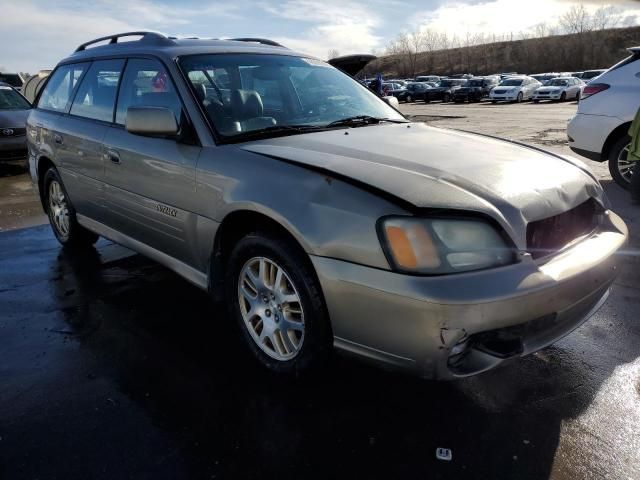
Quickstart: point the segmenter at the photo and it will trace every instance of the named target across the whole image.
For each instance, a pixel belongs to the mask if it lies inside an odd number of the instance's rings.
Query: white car
[[[608,161],[612,178],[621,186],[628,188],[631,177],[632,162],[626,160],[630,142],[628,132],[634,117],[640,106],[640,46],[628,49],[631,55],[608,70],[596,79],[585,86],[582,93],[577,113],[569,122],[567,131],[570,148],[575,152],[589,159],[601,162]]]
[[[580,79],[572,77],[558,77],[549,81],[549,82],[546,86],[542,86],[536,89],[533,96],[534,103],[537,103],[542,100],[562,101],[569,100],[574,100],[578,101],[580,97],[582,89],[585,84]]]
[[[494,103],[498,101],[519,102],[531,99],[536,89],[540,87],[542,84],[533,78],[526,76],[515,76],[506,78],[497,86],[492,89],[489,96],[490,100]]]

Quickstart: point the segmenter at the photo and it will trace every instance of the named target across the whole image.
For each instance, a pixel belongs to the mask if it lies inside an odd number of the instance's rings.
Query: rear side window
[[[109,122],[113,122],[113,115],[118,84],[125,60],[105,60],[94,62],[82,80],[74,99],[70,113],[82,117]]]
[[[57,68],[47,83],[38,102],[38,108],[48,110],[59,112],[67,112],[76,89],[78,85],[78,81],[89,65],[89,63],[82,63],[78,64],[64,65]]]
[[[127,109],[131,106],[147,106],[168,108],[174,113],[177,123],[181,123],[182,106],[174,85],[165,69],[159,61],[151,59],[130,59],[127,64],[120,88],[116,114],[116,124],[125,125]]]

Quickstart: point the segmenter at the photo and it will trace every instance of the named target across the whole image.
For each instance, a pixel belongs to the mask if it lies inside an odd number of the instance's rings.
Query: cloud
[[[528,8],[523,13],[521,4],[512,0],[492,0],[481,4],[471,5],[460,1],[448,3],[433,10],[417,13],[413,24],[414,28],[422,27],[457,35],[459,39],[469,34],[477,34],[481,33],[499,36],[513,33],[515,37],[521,32],[531,32],[537,24],[545,23],[549,26],[558,22],[559,17],[573,4],[581,3],[574,0],[536,0],[534,8]],[[604,2],[595,1],[584,5],[591,12],[604,5],[613,4],[620,8],[624,8],[625,15],[640,15],[640,7],[637,2],[617,1]]]
[[[9,69],[34,73],[39,69],[52,67],[80,44],[94,38],[119,32],[138,30],[155,30],[171,33],[188,32],[190,36],[216,37],[257,36],[272,38],[294,49],[325,59],[329,50],[337,49],[341,54],[370,52],[383,49],[403,30],[426,27],[464,37],[468,33],[499,34],[531,30],[539,22],[553,23],[572,4],[580,3],[573,0],[536,0],[535,8],[523,10],[518,0],[235,0],[92,0],[58,0],[54,3],[44,0],[1,0],[0,43],[3,47],[0,61]],[[586,6],[592,10],[604,4],[614,4],[623,10],[625,26],[637,24],[640,17],[640,3],[633,0],[587,0]]]
[[[270,4],[262,3],[262,8],[270,14],[281,19],[307,23],[312,25],[294,37],[290,36],[277,36],[276,40],[293,49],[325,59],[329,50],[334,49],[339,51],[341,55],[352,53],[368,53],[381,45],[382,37],[374,33],[376,29],[381,26],[382,22],[376,6],[379,2],[375,0],[367,3],[330,0],[321,2],[314,0],[287,0],[276,7]]]
[[[2,63],[12,70],[34,73],[41,69],[52,68],[61,59],[73,52],[78,45],[89,40],[114,33],[141,30],[173,31],[177,28],[187,29],[193,22],[206,16],[218,18],[235,18],[242,2],[210,3],[203,8],[166,6],[146,0],[113,1],[97,0],[90,2],[60,2],[54,5],[47,2],[24,0],[20,1],[11,0],[3,4],[0,22],[0,43],[3,47]]]

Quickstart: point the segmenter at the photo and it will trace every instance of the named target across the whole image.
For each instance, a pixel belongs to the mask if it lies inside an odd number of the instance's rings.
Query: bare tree
[[[328,60],[336,58],[340,56],[340,54],[339,50],[335,49],[330,49],[328,52]]]
[[[593,22],[590,14],[583,4],[579,4],[573,6],[561,16],[560,15],[559,24],[566,33],[572,33],[581,34],[593,30]]]
[[[534,27],[534,37],[541,38],[546,36],[549,34],[549,30],[547,24],[544,22],[543,22],[536,24]]]
[[[613,5],[603,6],[595,11],[592,17],[592,24],[594,29],[601,30],[618,27],[622,19],[621,11]]]

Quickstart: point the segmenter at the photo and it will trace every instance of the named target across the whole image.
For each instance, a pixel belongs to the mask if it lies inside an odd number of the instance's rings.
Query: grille
[[[597,224],[597,215],[600,209],[593,199],[590,199],[570,210],[555,216],[529,223],[527,227],[527,248],[533,258],[540,258],[555,252],[561,249],[576,239],[592,232]]]
[[[22,160],[27,158],[28,155],[26,147],[25,149],[13,150],[0,150],[0,160]]]

